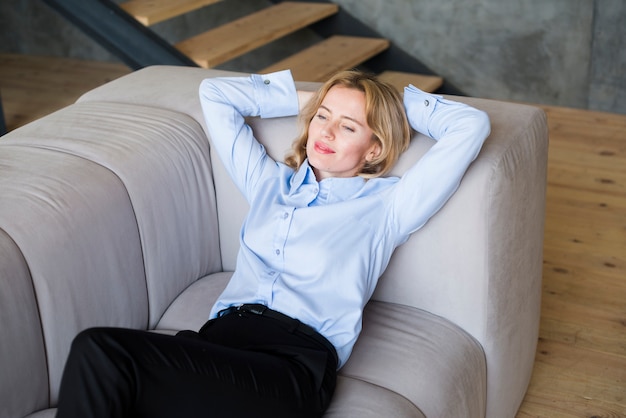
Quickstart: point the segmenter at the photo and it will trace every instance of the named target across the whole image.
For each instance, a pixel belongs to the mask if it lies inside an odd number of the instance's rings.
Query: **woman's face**
[[[308,160],[313,169],[318,181],[331,177],[351,177],[356,176],[366,162],[376,157],[380,152],[380,146],[373,138],[373,133],[366,121],[365,104],[365,94],[358,90],[337,85],[328,91],[315,115],[311,121],[308,131],[308,138],[306,148]]]

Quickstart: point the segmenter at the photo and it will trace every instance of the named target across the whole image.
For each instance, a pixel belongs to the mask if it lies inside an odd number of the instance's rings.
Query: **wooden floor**
[[[18,127],[68,105],[72,103],[83,93],[132,71],[123,64],[85,61],[73,59],[36,57],[23,55],[0,54],[0,95],[4,109],[5,123],[8,131]]]
[[[544,256],[542,315],[538,347],[532,381],[517,418],[626,417],[626,116],[545,106],[550,128],[550,141]],[[83,92],[129,72],[124,65],[8,55],[0,55],[0,92],[2,96],[7,126],[10,130],[73,102]]]

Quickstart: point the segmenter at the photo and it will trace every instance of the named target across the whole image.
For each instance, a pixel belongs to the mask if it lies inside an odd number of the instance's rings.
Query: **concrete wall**
[[[437,0],[335,0],[345,9],[387,37],[470,95],[542,103],[626,113],[626,2],[619,0]]]
[[[626,114],[626,24],[626,2],[618,0],[455,0],[334,0],[344,9],[373,28],[468,94],[473,96],[592,109]],[[63,20],[39,0],[3,0],[0,4],[0,52],[63,56],[112,61],[117,59]],[[266,0],[226,0],[198,12],[156,25],[155,30],[170,41],[174,42],[268,5]],[[316,41],[317,37],[308,30],[296,34],[222,66],[233,70],[254,71],[295,50]]]

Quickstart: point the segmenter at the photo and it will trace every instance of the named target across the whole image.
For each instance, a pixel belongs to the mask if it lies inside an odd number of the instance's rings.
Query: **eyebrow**
[[[344,119],[347,119],[361,126],[365,126],[361,122],[354,118],[346,115],[341,115],[340,117]],[[332,114],[333,113],[330,109],[323,105],[320,105],[320,108],[322,108]]]

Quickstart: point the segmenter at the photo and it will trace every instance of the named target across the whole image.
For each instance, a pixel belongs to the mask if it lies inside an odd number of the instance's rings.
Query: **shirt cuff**
[[[266,118],[290,116],[297,115],[299,111],[298,99],[294,81],[290,70],[285,70],[264,75],[253,74],[251,78],[254,88],[255,98],[259,107],[261,117]]]
[[[412,85],[410,85],[404,88],[404,104],[407,117],[412,128],[421,133],[432,136],[428,129],[428,124],[431,116],[435,109],[436,105],[443,96],[429,94]]]

